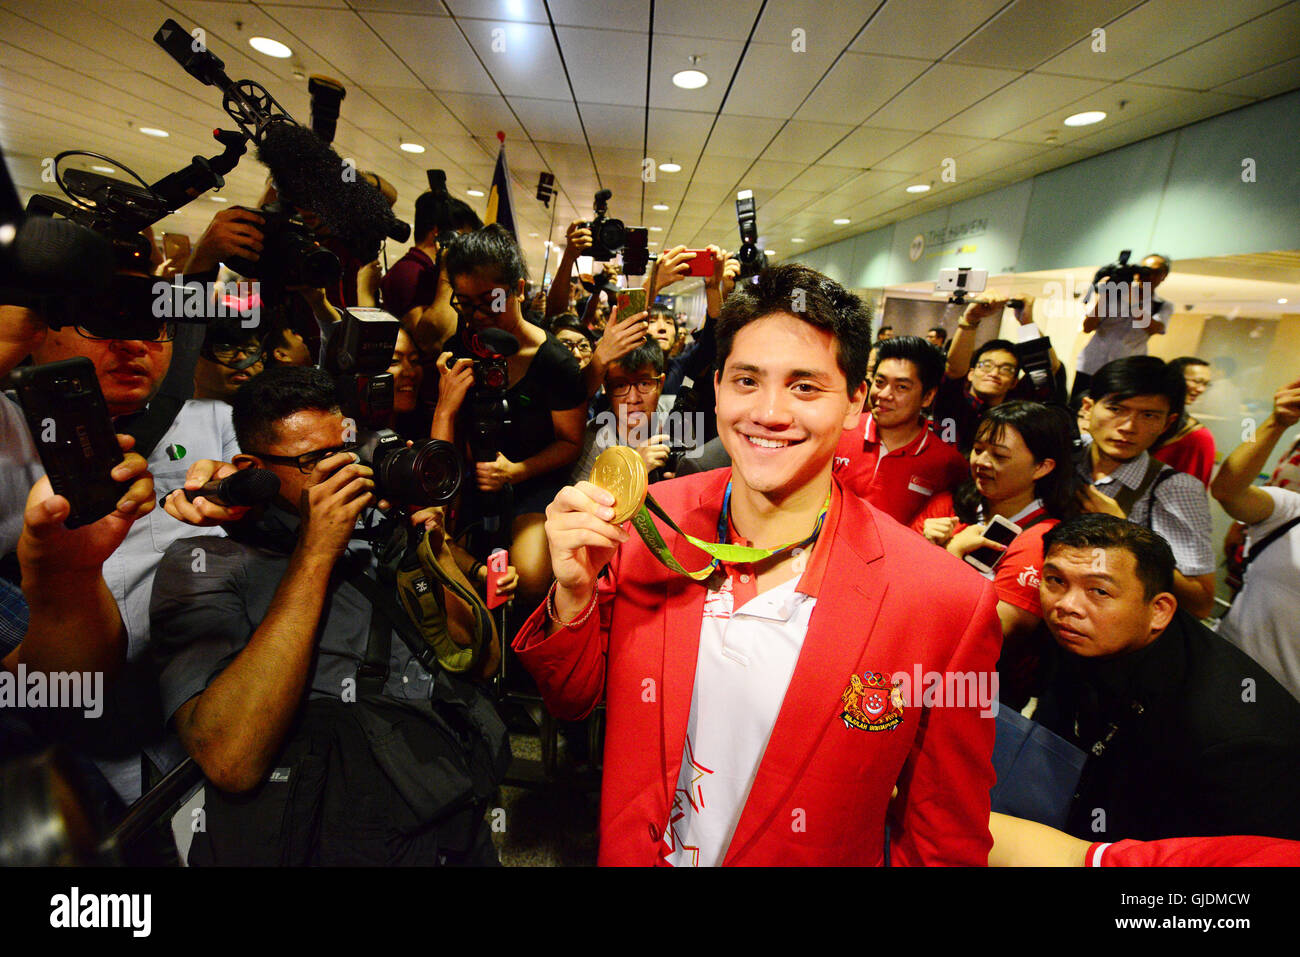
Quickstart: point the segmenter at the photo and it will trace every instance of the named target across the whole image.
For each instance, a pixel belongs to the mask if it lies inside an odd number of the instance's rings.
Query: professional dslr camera
[[[608,262],[623,253],[623,272],[628,275],[644,275],[648,261],[648,229],[644,227],[626,227],[623,221],[607,216],[608,202],[612,195],[611,190],[603,189],[595,194],[594,203],[595,218],[585,224],[592,232],[592,246],[588,253],[595,262]]]
[[[752,190],[746,189],[737,193],[736,205],[741,244],[736,256],[741,268],[737,278],[743,279],[755,275],[767,266],[766,255],[757,245],[756,207]]]
[[[1121,251],[1116,262],[1102,266],[1095,273],[1083,298],[1084,303],[1088,302],[1094,290],[1104,281],[1118,284],[1147,283],[1152,281],[1159,271],[1142,265],[1130,263],[1131,250],[1126,249]]]
[[[226,264],[240,275],[256,279],[279,290],[294,286],[324,287],[337,281],[342,271],[338,257],[315,240],[311,230],[297,213],[277,200],[255,211],[265,220],[259,228],[263,235],[263,251],[256,261],[237,256],[227,257]]]
[[[410,446],[396,432],[384,427],[391,417],[393,405],[393,377],[387,372],[400,326],[399,321],[381,309],[359,308],[345,311],[327,345],[322,367],[333,378],[342,412],[358,424],[356,442],[349,447],[374,471],[375,496],[405,508],[445,505],[454,499],[461,485],[460,459],[451,444],[438,440],[421,440]]]

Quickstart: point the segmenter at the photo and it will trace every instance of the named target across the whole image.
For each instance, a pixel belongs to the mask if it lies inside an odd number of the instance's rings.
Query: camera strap
[[[147,409],[129,416],[120,417],[115,423],[116,431],[133,436],[136,441],[133,450],[147,460],[163,437],[171,427],[185,402],[182,398],[169,395],[159,395],[149,404]]]

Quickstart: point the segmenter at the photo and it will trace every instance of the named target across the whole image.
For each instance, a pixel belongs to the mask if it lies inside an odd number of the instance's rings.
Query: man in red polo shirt
[[[929,428],[922,412],[934,399],[943,371],[944,357],[936,348],[917,336],[901,336],[880,342],[867,405],[869,414],[861,418],[856,428],[844,430],[835,452],[833,473],[847,492],[853,492],[907,526],[934,496],[957,487],[968,475],[966,462],[954,447],[942,441]]]

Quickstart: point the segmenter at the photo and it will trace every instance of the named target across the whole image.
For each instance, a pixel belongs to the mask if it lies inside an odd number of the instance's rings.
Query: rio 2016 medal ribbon
[[[772,549],[750,547],[723,542],[715,543],[705,541],[682,531],[648,492],[648,475],[642,458],[630,447],[612,446],[601,453],[593,466],[590,481],[615,497],[613,524],[622,524],[630,519],[635,529],[657,560],[673,571],[699,581],[709,578],[720,563],[756,563],[795,548],[804,547],[815,541],[823,525],[829,505],[829,495],[819,515],[811,535],[799,542],[794,542]],[[704,568],[689,571],[672,555],[650,516],[652,512],[690,543],[712,557]],[[729,481],[719,521],[718,539],[726,539],[731,486]]]

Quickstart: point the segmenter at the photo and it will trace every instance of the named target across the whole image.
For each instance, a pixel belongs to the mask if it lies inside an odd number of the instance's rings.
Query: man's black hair
[[[1106,549],[1124,549],[1134,556],[1137,576],[1143,584],[1145,600],[1150,601],[1158,594],[1173,591],[1175,562],[1171,547],[1163,537],[1144,526],[1110,515],[1095,513],[1086,513],[1064,521],[1050,530],[1043,536],[1043,553],[1045,563],[1055,548]]]
[[[1107,363],[1096,372],[1089,383],[1088,395],[1095,403],[1107,398],[1121,402],[1137,396],[1165,396],[1168,400],[1171,413],[1181,415],[1185,405],[1186,384],[1181,373],[1157,357],[1149,356],[1126,356]]]
[[[1180,376],[1183,376],[1188,366],[1201,366],[1210,367],[1211,363],[1203,359],[1190,356],[1182,356],[1171,361],[1167,364]]]
[[[462,201],[445,195],[440,196],[428,191],[418,197],[415,204],[414,238],[417,243],[425,241],[431,231],[437,229],[439,241],[445,242],[451,234],[464,229],[476,230],[482,228],[482,222],[472,208]]]
[[[1006,339],[995,338],[984,343],[975,350],[970,361],[970,365],[973,369],[980,359],[985,353],[993,351],[1007,351],[1014,357],[1018,376],[1020,367],[1019,356],[1016,344]]]
[[[675,329],[680,328],[674,311],[664,304],[655,302],[650,304],[647,310],[651,319],[658,317],[665,317],[671,320]]]
[[[443,261],[446,267],[449,281],[454,281],[456,277],[474,272],[481,269],[486,270],[512,291],[519,281],[527,277],[527,269],[520,246],[509,231],[499,224],[494,223],[468,233],[454,235],[443,248]]]
[[[611,361],[611,365],[616,364],[622,367],[625,371],[634,372],[647,366],[652,367],[656,376],[663,374],[666,363],[664,351],[657,341],[647,338],[644,342],[620,358]]]
[[[930,328],[927,332],[937,334],[942,341],[946,342],[948,338],[948,333],[944,326],[935,326]]]
[[[876,362],[875,369],[878,370],[882,362],[888,359],[909,361],[914,365],[921,383],[923,392],[929,392],[940,384],[944,372],[945,358],[932,344],[917,336],[896,336],[878,343],[876,351]]]
[[[717,370],[723,369],[737,333],[750,322],[775,314],[789,314],[832,333],[835,338],[837,362],[847,381],[848,394],[852,395],[865,380],[867,363],[871,348],[870,311],[859,297],[824,275],[800,264],[783,264],[762,270],[754,276],[737,284],[734,291],[724,302],[716,327]]]
[[[274,366],[252,379],[239,389],[231,400],[233,425],[240,448],[245,451],[262,450],[279,440],[278,423],[293,414],[308,410],[335,411],[339,408],[334,383],[329,375],[317,366]]]

